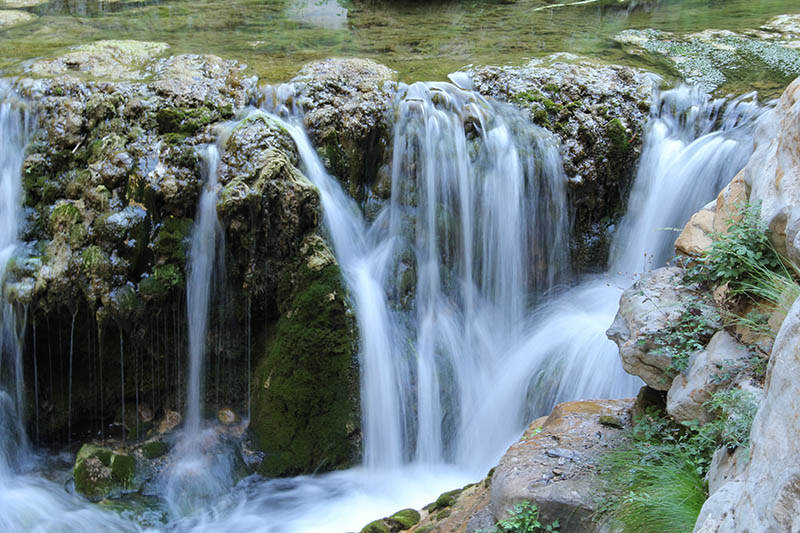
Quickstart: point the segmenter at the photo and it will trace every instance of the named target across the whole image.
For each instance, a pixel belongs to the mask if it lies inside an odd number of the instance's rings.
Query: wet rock
[[[669,389],[673,378],[667,373],[672,363],[670,356],[660,351],[653,340],[671,324],[677,321],[693,294],[692,290],[683,284],[683,270],[675,267],[664,267],[647,273],[629,288],[624,291],[620,299],[620,308],[612,325],[606,335],[618,345],[624,369],[630,374],[639,376],[653,389],[665,391]]]
[[[169,410],[166,411],[161,419],[158,423],[156,431],[160,435],[162,435],[170,432],[178,426],[182,421],[182,417],[178,412]]]
[[[716,391],[728,385],[717,376],[724,368],[739,365],[749,358],[749,350],[725,331],[719,331],[711,339],[705,349],[692,355],[689,361],[687,372],[676,375],[667,394],[667,411],[672,418],[678,422],[687,422],[696,420],[702,424],[711,421],[714,417],[704,405]]]
[[[112,450],[113,449],[90,444],[84,444],[78,453],[73,470],[76,491],[91,501],[97,501],[112,496],[118,496],[123,493],[135,490],[134,481],[136,466],[136,460],[130,455]]]
[[[568,402],[558,405],[537,432],[528,431],[520,442],[511,446],[495,469],[491,484],[491,503],[489,507],[494,518],[499,521],[507,518],[509,510],[520,501],[531,501],[539,507],[542,524],[558,520],[562,531],[598,531],[599,525],[593,521],[593,515],[597,508],[600,483],[596,476],[596,468],[599,457],[620,443],[624,437],[624,431],[600,423],[600,416],[613,417],[621,421],[626,429],[631,426],[630,412],[633,400],[605,400],[599,401]]]
[[[796,531],[800,526],[800,469],[797,462],[799,450],[794,436],[800,431],[800,418],[796,415],[800,407],[800,382],[796,379],[800,372],[800,299],[792,305],[775,341],[767,371],[765,395],[752,424],[750,446],[750,463],[742,474],[722,486],[712,494],[703,507],[694,532],[710,533],[732,531]]]
[[[235,61],[225,60],[213,55],[178,55],[159,61],[150,68],[155,77],[150,85],[156,93],[166,98],[178,108],[198,108],[209,105],[219,111],[222,118],[231,118],[235,108],[244,106],[255,81],[241,76],[245,66]]]
[[[556,54],[547,58],[534,60],[524,67],[483,67],[470,72],[476,90],[485,95],[510,102],[526,110],[533,122],[553,132],[560,139],[565,171],[570,178],[570,193],[576,212],[576,240],[573,244],[573,263],[579,263],[579,268],[602,266],[607,260],[609,239],[607,233],[609,224],[623,213],[641,147],[643,131],[649,109],[656,77],[638,69],[600,63],[569,54]]]
[[[83,76],[94,79],[127,80],[137,80],[143,78],[145,68],[153,59],[166,52],[170,48],[166,43],[125,40],[104,40],[78,46],[68,53],[54,59],[44,59],[33,62],[29,72],[37,76],[50,77],[67,74]]]
[[[421,510],[419,523],[410,530],[416,533],[430,533],[434,531],[460,531],[469,530],[469,524],[476,528],[479,524],[489,523],[494,524],[494,519],[489,512],[491,473],[480,482],[446,492],[438,497],[436,501],[427,505]],[[480,518],[474,519],[479,514]],[[486,528],[487,532],[492,528]]]
[[[395,72],[369,59],[335,58],[307,64],[293,81],[297,89],[296,101],[305,111],[304,121],[310,136],[332,174],[342,180],[353,196],[359,199],[363,192],[363,185],[371,185],[376,180],[378,170],[388,155],[386,143],[390,132],[389,114],[393,99]]]
[[[238,423],[240,419],[232,409],[228,408],[223,408],[218,411],[217,416],[218,421],[222,424],[228,426]]]

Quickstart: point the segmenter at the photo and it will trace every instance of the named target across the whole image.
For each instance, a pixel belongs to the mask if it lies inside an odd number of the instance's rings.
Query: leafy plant
[[[694,281],[709,281],[716,286],[727,283],[732,290],[745,294],[753,283],[754,267],[774,272],[785,266],[782,259],[771,243],[767,226],[760,218],[760,209],[758,205],[745,204],[739,207],[737,216],[732,219],[725,233],[714,235],[714,240],[708,251],[696,264],[690,272],[690,278]]]
[[[687,368],[689,359],[692,354],[704,348],[712,336],[721,327],[721,318],[715,307],[698,297],[693,297],[687,303],[677,320],[653,337],[652,341],[655,346],[654,353],[670,357],[671,362],[667,370],[668,375],[673,376]]]
[[[751,426],[759,406],[758,397],[752,392],[737,388],[733,388],[716,392],[704,406],[717,416],[715,420],[701,426],[697,423],[693,427],[705,438],[713,441],[717,445],[726,447],[731,450],[740,447],[745,449],[749,448]]]
[[[534,533],[545,532],[558,533],[559,524],[558,519],[549,524],[543,524],[540,520],[538,507],[534,504],[528,501],[524,501],[515,505],[509,512],[509,516],[506,520],[500,521],[491,533]]]

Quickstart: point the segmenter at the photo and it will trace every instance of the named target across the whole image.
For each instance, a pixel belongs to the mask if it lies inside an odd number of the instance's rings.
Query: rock
[[[390,154],[385,143],[392,129],[389,117],[394,93],[396,73],[388,68],[369,59],[345,58],[333,58],[306,64],[292,81],[296,91],[295,101],[305,109],[304,121],[310,137],[325,161],[328,169],[343,182],[352,195],[358,199],[363,193],[364,185],[372,185],[376,179],[378,170]]]
[[[245,106],[255,80],[241,76],[245,66],[235,61],[227,60],[211,55],[195,55],[183,54],[159,61],[152,67],[154,78],[150,86],[156,93],[166,98],[178,108],[195,108],[209,105],[219,111],[224,118],[232,118],[234,108]]]
[[[77,455],[73,469],[76,491],[91,501],[97,501],[112,496],[118,496],[122,493],[135,490],[134,481],[136,466],[136,461],[132,456],[114,451],[110,448],[102,447],[91,444],[84,444]]]
[[[35,15],[24,11],[8,10],[0,10],[0,29],[4,30],[16,26],[22,25],[32,21],[39,17]],[[12,8],[17,6],[8,6]]]
[[[223,408],[218,411],[217,416],[218,421],[222,424],[228,426],[238,423],[240,419],[232,409],[228,408]]]
[[[686,372],[677,374],[674,379],[667,395],[667,412],[675,420],[682,423],[695,420],[703,424],[713,420],[713,414],[708,412],[704,405],[716,391],[727,385],[717,379],[717,375],[727,366],[740,364],[749,358],[749,353],[746,347],[741,344],[725,331],[719,331],[711,339],[705,349],[692,355]]]
[[[175,428],[182,422],[182,417],[178,412],[169,410],[167,410],[157,426],[157,434],[162,435],[171,432]]]
[[[161,441],[154,441],[143,444],[141,447],[141,451],[143,456],[148,459],[153,459],[161,457],[167,454],[168,450],[168,446],[165,442]]]
[[[708,486],[709,495],[712,495],[724,485],[738,477],[744,472],[749,460],[749,449],[739,448],[731,450],[726,447],[723,447],[716,450],[712,457],[712,460],[706,478]]]
[[[743,180],[750,188],[749,200],[751,204],[760,203],[761,217],[768,225],[772,232],[771,237],[777,249],[796,263],[800,261],[800,155],[796,148],[800,141],[800,77],[787,88],[774,109],[769,112],[759,121],[755,134],[755,150],[749,162],[742,171]]]
[[[491,502],[489,508],[497,521],[507,518],[509,509],[521,501],[531,501],[539,507],[541,523],[550,523],[558,519],[562,531],[597,532],[598,524],[591,519],[597,509],[600,483],[595,474],[598,459],[624,439],[624,430],[600,424],[600,417],[607,416],[619,420],[626,428],[630,427],[630,412],[633,400],[600,400],[562,403],[556,406],[539,431],[511,446],[495,469],[491,484]]]
[[[165,43],[128,40],[104,40],[78,46],[68,53],[54,59],[42,59],[33,63],[30,68],[30,72],[36,76],[49,77],[67,74],[74,75],[78,74],[93,79],[130,80],[137,80],[143,77],[146,66],[154,59],[168,50],[170,46]]]
[[[490,472],[486,478],[480,482],[446,492],[437,498],[437,502],[433,502],[425,506],[422,511],[420,521],[411,531],[418,533],[430,533],[435,531],[466,531],[471,531],[469,524],[473,524],[473,528],[481,524],[494,524],[494,519],[488,509],[490,498],[490,487],[492,472]],[[479,514],[480,518],[475,519]],[[486,531],[492,529],[488,527]]]
[[[420,513],[414,509],[404,509],[393,514],[384,520],[389,524],[391,531],[404,531],[409,529],[420,522]]]
[[[693,292],[682,284],[683,270],[675,267],[663,267],[644,274],[642,278],[624,291],[620,299],[620,308],[612,325],[606,335],[619,346],[623,367],[628,373],[641,377],[647,385],[657,390],[669,390],[673,378],[666,373],[672,362],[670,356],[659,352],[653,338],[678,319]]]
[[[657,390],[645,385],[640,389],[634,402],[631,414],[634,421],[645,414],[647,410],[654,408],[663,411],[666,409],[666,395],[664,391]]]
[[[486,96],[510,102],[524,110],[534,123],[551,131],[560,139],[564,168],[570,179],[570,195],[574,204],[577,239],[573,246],[574,263],[579,263],[579,270],[606,264],[609,244],[608,228],[618,214],[624,212],[624,206],[635,171],[656,78],[641,70],[602,63],[570,54],[555,54],[546,58],[534,60],[524,67],[480,67],[469,72],[476,90]]]
[[[800,382],[797,378],[800,373],[800,298],[792,306],[775,341],[767,372],[764,397],[752,425],[750,441],[750,463],[741,475],[723,485],[705,502],[694,531],[708,533],[735,531],[796,531],[800,529],[800,469],[797,459],[800,454],[795,436],[800,432],[800,418],[796,415],[800,408]]]
[[[716,202],[711,202],[702,209],[693,215],[687,223],[675,242],[675,246],[676,252],[693,257],[700,257],[708,250],[713,241],[711,236],[714,230],[714,223]]]
[[[761,75],[764,80],[781,78],[780,85],[800,73],[800,52],[777,42],[769,41],[724,30],[708,30],[683,36],[651,29],[628,29],[619,34],[614,38],[629,54],[646,56],[653,61],[661,60],[688,82],[696,85],[708,92],[713,92],[731,81],[746,80],[751,89],[753,76]]]

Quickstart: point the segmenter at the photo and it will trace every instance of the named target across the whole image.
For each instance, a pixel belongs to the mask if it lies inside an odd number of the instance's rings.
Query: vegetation
[[[499,522],[490,533],[528,533],[551,532],[558,533],[559,523],[558,519],[548,524],[542,523],[539,516],[539,510],[536,505],[528,501],[524,501],[517,504],[510,510],[508,518]]]

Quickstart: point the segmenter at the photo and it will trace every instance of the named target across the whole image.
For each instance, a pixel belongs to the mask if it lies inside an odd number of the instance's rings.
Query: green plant
[[[604,485],[603,499],[598,512],[609,516],[625,532],[640,532],[645,531],[654,533],[692,531],[698,515],[707,495],[704,479],[713,451],[713,442],[689,429],[677,425],[655,409],[650,409],[637,420],[626,444],[607,454],[600,460],[600,477]]]
[[[491,533],[528,533],[549,532],[558,533],[559,524],[558,520],[546,525],[540,521],[538,506],[528,501],[524,501],[517,504],[510,510],[508,518],[499,522]]]
[[[703,405],[716,416],[715,420],[709,423],[701,425],[694,423],[689,428],[696,430],[703,438],[713,442],[718,446],[724,446],[731,450],[739,447],[749,449],[751,426],[759,406],[758,397],[752,392],[737,388],[732,388],[714,393],[711,398]]]
[[[727,283],[731,290],[739,294],[749,294],[752,287],[758,283],[753,279],[758,276],[760,271],[776,272],[785,267],[784,262],[770,241],[768,228],[760,217],[760,206],[745,204],[738,207],[738,215],[732,218],[726,232],[715,234],[713,243],[703,257],[699,259],[689,272],[689,280],[697,282],[707,281],[718,286]]]
[[[704,348],[714,333],[720,329],[721,321],[719,313],[714,306],[698,296],[689,298],[678,319],[652,337],[652,341],[655,346],[654,353],[670,357],[671,361],[666,373],[671,377],[687,368],[689,359],[692,354]]]

